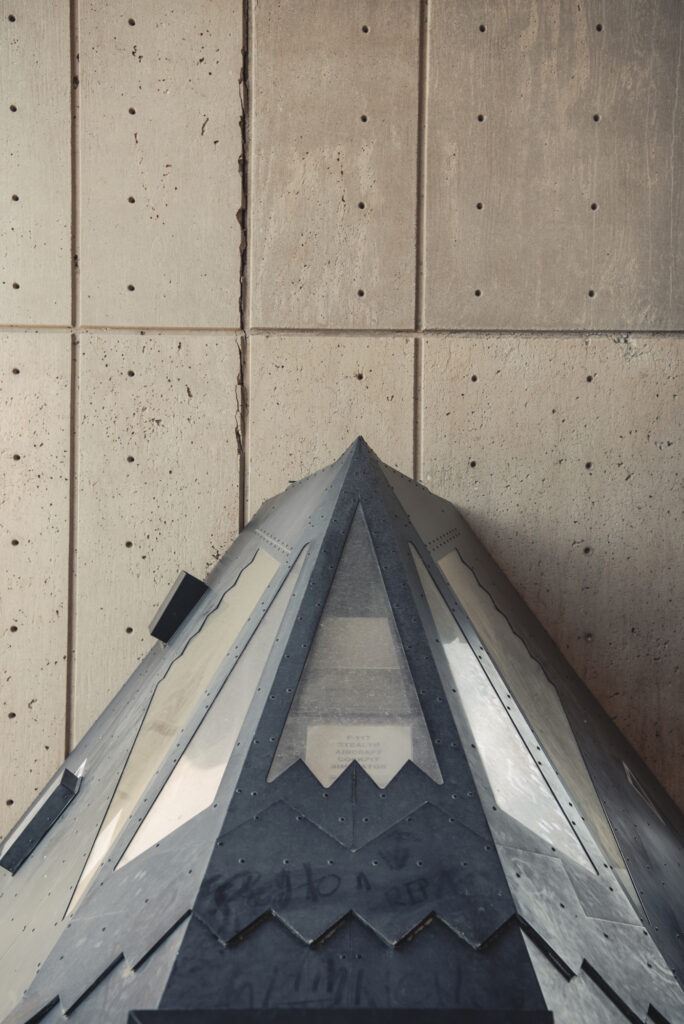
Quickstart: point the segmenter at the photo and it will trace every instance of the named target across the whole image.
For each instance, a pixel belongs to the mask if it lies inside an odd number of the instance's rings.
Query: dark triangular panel
[[[202,1007],[248,1009],[254,1006],[304,1008],[316,1007],[325,1022],[326,1011],[345,1007],[350,1015],[353,1008],[392,1006],[398,1008],[459,1008],[471,1011],[539,1011],[545,1009],[535,983],[526,972],[515,968],[526,959],[523,941],[517,928],[506,928],[491,945],[486,958],[458,939],[452,931],[438,921],[429,922],[408,941],[394,948],[384,944],[372,930],[352,916],[343,920],[325,939],[311,949],[273,917],[263,920],[234,947],[225,947],[201,921],[193,919],[186,934],[187,956],[180,961],[162,1002],[170,1009]],[[210,994],[202,990],[199,980],[206,969],[217,981]]]
[[[78,793],[38,838],[34,825],[49,787],[9,841],[28,855],[3,882],[0,1014],[10,1024],[64,1020],[124,1024],[128,1020],[289,1020],[403,1020],[401,1014],[482,1024],[553,1021],[557,1024],[684,1021],[684,996],[664,957],[681,961],[681,819],[610,722],[601,714],[452,506],[383,464],[359,438],[337,462],[266,503],[210,575],[206,592],[183,612],[167,646],[156,647],[65,764],[81,781]]]

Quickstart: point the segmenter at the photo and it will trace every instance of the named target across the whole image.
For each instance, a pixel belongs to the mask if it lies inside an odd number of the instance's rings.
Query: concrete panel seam
[[[68,502],[69,520],[68,524],[67,593],[67,602],[65,705],[65,758],[71,752],[73,739],[73,725],[72,721],[73,701],[74,665],[76,630],[76,556],[78,521],[78,438],[80,349],[78,335],[72,332],[71,341],[69,458],[68,469],[69,475]]]
[[[422,445],[423,441],[423,379],[424,347],[423,338],[419,336],[415,338],[414,347],[414,430],[413,443],[414,447],[413,458],[413,475],[416,482],[421,482],[423,457]]]
[[[70,42],[71,152],[71,221],[70,229],[71,251],[71,358],[70,371],[68,493],[68,525],[67,588],[66,601],[67,609],[64,741],[66,758],[71,750],[73,738],[72,717],[73,702],[75,622],[77,516],[78,399],[79,343],[77,331],[80,313],[80,284],[79,261],[80,231],[80,159],[79,74],[79,17],[78,0],[70,0],[69,17]]]
[[[80,193],[79,97],[78,93],[79,81],[78,71],[79,67],[79,39],[78,0],[70,0],[70,43],[71,47],[70,60],[71,82],[71,205],[71,324],[74,329],[79,322],[80,304],[79,286],[80,282],[79,271]]]
[[[421,0],[419,28],[418,110],[417,166],[416,189],[416,271],[415,294],[415,326],[418,331],[422,330],[424,325],[424,277],[425,255],[425,182],[427,147],[427,103],[429,50],[428,46],[429,32],[429,11],[428,0]]]

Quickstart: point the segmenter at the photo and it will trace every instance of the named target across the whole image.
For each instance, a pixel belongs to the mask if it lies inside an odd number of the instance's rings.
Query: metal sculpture
[[[0,1018],[9,1024],[72,1022],[316,1022],[568,1024],[684,1021],[684,994],[672,970],[681,965],[684,910],[682,816],[571,670],[452,506],[380,462],[360,437],[337,462],[264,504],[204,585],[186,575],[177,583],[154,632],[162,637],[5,843],[0,954]],[[64,779],[79,779],[61,800]]]

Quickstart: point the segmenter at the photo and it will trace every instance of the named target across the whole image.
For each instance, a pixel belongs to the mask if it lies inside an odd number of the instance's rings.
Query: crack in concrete
[[[241,204],[238,216],[241,231],[240,248],[239,326],[240,334],[237,343],[239,362],[235,393],[236,406],[235,417],[235,434],[239,467],[239,529],[243,528],[245,517],[245,475],[246,471],[245,448],[245,435],[247,411],[247,399],[245,381],[245,365],[248,345],[246,317],[248,258],[248,129],[247,123],[249,100],[249,0],[243,0],[243,19],[242,60],[238,85],[241,110],[239,124],[241,139],[241,148],[238,160],[238,168],[241,179]]]

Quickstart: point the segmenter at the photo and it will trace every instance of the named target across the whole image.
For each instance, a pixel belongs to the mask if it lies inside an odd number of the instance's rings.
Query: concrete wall
[[[0,834],[7,830],[151,645],[146,626],[181,566],[201,577],[264,498],[331,460],[359,433],[390,463],[456,502],[566,655],[678,802],[684,806],[684,685],[679,668],[682,593],[681,376],[684,320],[683,13],[679,0],[252,0],[166,2],[153,0],[0,0],[0,418],[0,567]]]

